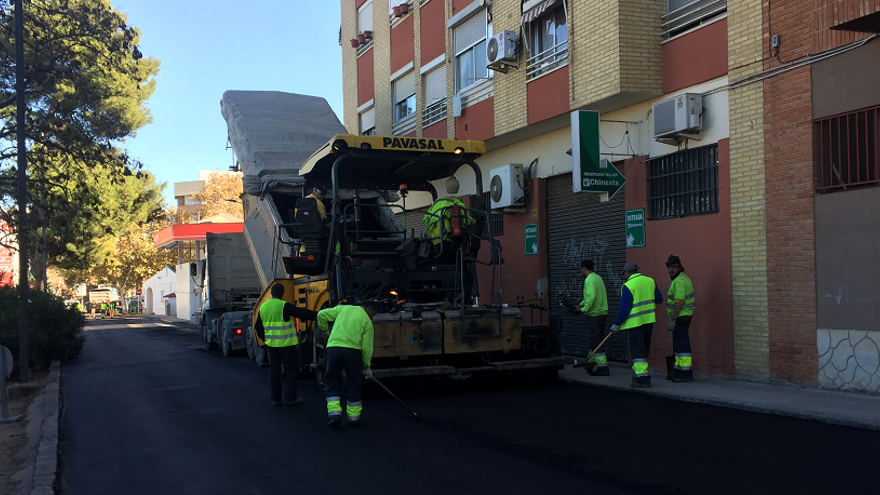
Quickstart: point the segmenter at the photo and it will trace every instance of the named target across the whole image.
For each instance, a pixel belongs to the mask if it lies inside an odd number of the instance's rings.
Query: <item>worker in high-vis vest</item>
[[[584,277],[583,298],[580,304],[580,311],[586,315],[587,321],[587,330],[589,337],[592,356],[585,367],[587,373],[593,376],[610,376],[605,350],[598,349],[604,336],[608,310],[607,295],[604,282],[600,276],[594,272],[594,264],[592,260],[583,260],[580,267],[582,276]]]
[[[438,245],[444,241],[449,241],[453,239],[454,232],[452,222],[453,215],[452,210],[453,206],[461,209],[457,219],[459,222],[459,228],[464,229],[473,225],[474,219],[467,210],[463,202],[457,197],[443,197],[435,200],[429,209],[427,214],[423,216],[423,221],[428,237],[431,238],[434,245]]]
[[[254,328],[257,335],[266,345],[270,368],[269,372],[271,399],[272,406],[287,405],[298,405],[303,403],[297,392],[297,382],[299,367],[298,352],[297,319],[313,321],[317,319],[317,312],[298,307],[284,300],[284,285],[276,283],[270,290],[272,298],[260,305]],[[284,383],[282,388],[282,365],[284,370]]]
[[[639,273],[639,267],[634,263],[626,263],[621,273],[626,281],[621,290],[620,310],[614,324],[610,327],[613,332],[624,330],[628,332],[630,353],[632,357],[634,375],[631,388],[651,388],[651,380],[648,374],[648,354],[650,347],[653,324],[656,320],[655,312],[656,304],[663,303],[663,297],[654,280]]]
[[[685,273],[679,257],[671,255],[665,264],[672,282],[668,291],[666,307],[669,318],[667,329],[673,332],[674,374],[670,379],[676,383],[693,382],[692,360],[691,347],[689,339],[689,329],[696,306],[693,283]]]
[[[337,427],[341,423],[342,417],[343,384],[342,371],[346,371],[348,390],[346,400],[346,411],[350,426],[358,426],[362,424],[362,380],[372,378],[371,364],[374,332],[372,320],[377,313],[376,301],[363,301],[358,305],[341,305],[319,311],[317,317],[317,327],[323,331],[330,331],[326,346],[326,366],[324,387],[330,426]],[[329,323],[333,323],[332,331]]]

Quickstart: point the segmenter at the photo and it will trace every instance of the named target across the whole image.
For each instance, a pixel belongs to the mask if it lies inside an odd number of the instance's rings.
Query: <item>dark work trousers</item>
[[[591,316],[587,316],[587,327],[589,334],[591,351],[595,353],[605,335],[604,332],[607,319],[607,314],[605,315]],[[600,349],[602,355],[606,354]]]
[[[326,352],[327,359],[324,390],[326,398],[343,397],[343,387],[342,370],[345,370],[348,381],[348,390],[346,401],[348,405],[356,404],[360,405],[362,398],[363,364],[362,350],[342,347],[327,347]]]
[[[683,355],[690,357],[692,352],[691,345],[689,339],[689,328],[691,321],[691,316],[677,318],[674,330],[673,331],[673,350],[676,357],[679,357]],[[676,362],[677,366],[680,364]]]
[[[298,364],[297,356],[299,351],[298,345],[283,347],[266,346],[270,365],[269,376],[270,380],[271,400],[280,402],[282,395],[282,363],[285,371],[284,386],[285,391],[284,398],[284,402],[292,402],[298,398],[297,390]]]
[[[647,365],[648,353],[650,349],[653,323],[649,323],[644,325],[626,330],[628,332],[630,353],[634,364],[633,368],[638,379],[645,380],[650,384],[650,378],[647,374]],[[644,363],[643,370],[636,368],[640,368],[639,363]]]

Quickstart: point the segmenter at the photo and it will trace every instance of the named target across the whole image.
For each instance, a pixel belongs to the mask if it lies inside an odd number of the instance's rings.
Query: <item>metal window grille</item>
[[[444,99],[427,106],[423,114],[422,125],[426,127],[447,118],[447,101]]]
[[[490,212],[488,221],[489,225],[489,232],[492,237],[498,237],[503,235],[504,231],[504,215]],[[490,211],[491,204],[490,193],[486,192],[479,195],[474,195],[472,203],[473,205],[473,209],[481,211]]]
[[[649,219],[653,220],[719,212],[718,187],[718,144],[685,150],[648,160],[649,202]]]
[[[880,106],[815,121],[818,137],[818,146],[820,175],[817,190],[821,191],[842,190],[853,187],[877,184],[880,180],[880,125]]]

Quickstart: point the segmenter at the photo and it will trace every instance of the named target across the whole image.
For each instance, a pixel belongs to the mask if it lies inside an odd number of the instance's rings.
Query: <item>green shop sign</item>
[[[645,208],[626,210],[625,226],[626,242],[626,248],[645,247],[646,243],[645,228]]]

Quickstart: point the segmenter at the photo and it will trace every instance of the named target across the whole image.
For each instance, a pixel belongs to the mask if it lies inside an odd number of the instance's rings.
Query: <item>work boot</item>
[[[673,377],[672,381],[675,383],[683,383],[694,382],[693,371],[689,370],[685,371],[677,370],[676,376]]]
[[[606,366],[599,366],[594,369],[588,371],[589,375],[592,376],[610,376],[610,371],[608,367]]]
[[[649,375],[644,377],[635,378],[631,384],[631,388],[651,388],[651,380]]]
[[[339,416],[331,416],[328,423],[329,426],[334,428],[339,426],[341,422],[341,417]]]
[[[290,406],[295,406],[304,403],[304,401],[301,397],[297,397],[295,400],[289,401],[285,400],[283,405]]]
[[[592,362],[588,362],[584,364],[584,369],[586,373],[591,374],[594,370],[596,368],[596,364]]]
[[[280,406],[281,404],[281,402],[277,400],[273,399],[271,400],[272,406]]]
[[[363,423],[362,419],[358,418],[358,419],[349,421],[349,426],[351,427],[357,427],[362,425]]]

